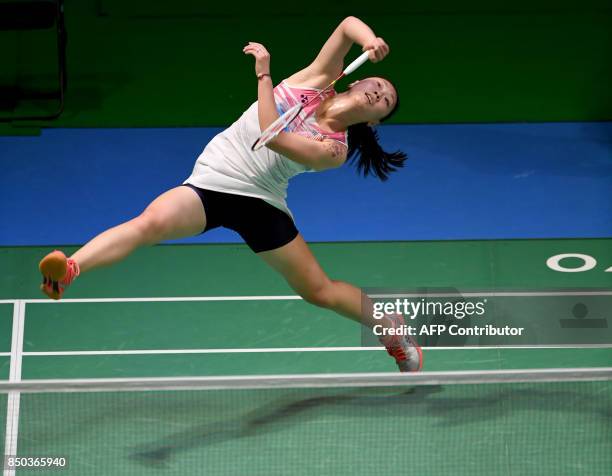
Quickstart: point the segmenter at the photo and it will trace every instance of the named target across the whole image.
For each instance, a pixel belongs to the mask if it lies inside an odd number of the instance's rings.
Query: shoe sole
[[[40,290],[50,298],[58,301],[61,297],[58,282],[62,280],[67,274],[67,257],[60,251],[56,250],[44,257],[39,264],[39,269],[43,277],[43,283],[40,287]]]
[[[419,365],[417,369],[407,371],[413,373],[421,371],[423,367],[423,355],[422,350],[421,348],[413,337],[409,335],[404,335],[405,339],[415,348],[416,348],[418,356],[419,356]],[[400,316],[400,324],[405,324],[404,318]]]
[[[46,256],[40,261],[39,266],[40,271],[44,277],[48,278],[53,281],[60,281],[67,275],[67,257],[60,251],[54,251]]]
[[[416,349],[419,357],[419,365],[417,369],[416,370],[412,370],[409,372],[418,372],[422,370],[423,366],[423,355],[421,347],[417,344],[416,340],[410,336],[407,335],[406,338]]]

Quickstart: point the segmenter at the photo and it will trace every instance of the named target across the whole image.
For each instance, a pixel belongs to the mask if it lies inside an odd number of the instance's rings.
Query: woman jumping
[[[359,172],[386,180],[391,172],[402,166],[406,156],[401,152],[387,153],[378,145],[377,134],[370,127],[390,117],[397,109],[399,102],[397,91],[391,82],[378,76],[352,82],[344,93],[336,93],[332,88],[305,107],[305,120],[297,120],[260,150],[252,151],[251,146],[264,130],[285,111],[300,101],[305,103],[335,79],[343,71],[344,59],[354,43],[360,44],[372,62],[379,62],[389,54],[389,46],[358,18],[348,17],[339,24],[312,63],[274,87],[270,73],[270,55],[262,44],[251,42],[243,48],[243,53],[254,56],[259,99],[249,107],[238,120],[211,140],[196,161],[192,174],[183,184],[160,195],[137,217],[101,233],[68,258],[60,251],[54,251],[41,260],[39,267],[44,279],[41,290],[52,299],[59,299],[77,276],[98,267],[110,265],[124,259],[138,247],[199,234],[220,226],[235,230],[252,250],[285,278],[290,286],[307,302],[336,312],[372,328],[382,324],[389,334],[379,338],[402,371],[418,371],[422,366],[422,351],[409,337],[393,335],[393,330],[404,324],[401,315],[391,315],[379,321],[373,319],[369,301],[356,286],[328,278],[297,229],[285,200],[288,180],[297,174],[341,167],[347,160],[355,161]]]

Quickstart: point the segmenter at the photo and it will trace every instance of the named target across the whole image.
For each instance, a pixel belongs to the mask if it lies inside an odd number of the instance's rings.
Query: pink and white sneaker
[[[394,358],[399,368],[400,372],[417,372],[421,370],[423,365],[423,356],[421,347],[417,343],[410,335],[384,335],[378,339],[385,347],[390,356]],[[386,316],[391,322],[391,327],[396,328],[401,328],[405,323],[403,316],[400,315]]]
[[[65,290],[80,273],[79,265],[72,258],[67,258],[63,252],[55,250],[43,258],[39,264],[39,268],[43,276],[43,282],[40,288],[42,292],[52,299],[56,300],[60,300]]]

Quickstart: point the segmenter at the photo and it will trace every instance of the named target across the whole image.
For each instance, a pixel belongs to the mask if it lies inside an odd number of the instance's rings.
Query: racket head
[[[263,147],[288,126],[299,114],[303,108],[303,104],[297,104],[290,108],[264,130],[251,148],[254,152]]]

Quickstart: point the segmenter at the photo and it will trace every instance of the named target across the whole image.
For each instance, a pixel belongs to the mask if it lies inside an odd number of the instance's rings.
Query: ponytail
[[[378,133],[366,123],[358,123],[348,127],[348,150],[347,157],[349,162],[356,162],[356,167],[358,172],[365,176],[372,174],[376,175],[381,181],[385,181],[389,178],[389,174],[404,166],[404,161],[408,158],[406,154],[400,150],[390,153],[386,152],[380,147]],[[381,119],[381,122],[387,119],[395,113],[399,105],[399,96],[397,96],[396,103],[394,107],[387,116]]]
[[[380,147],[378,133],[365,123],[360,123],[349,126],[348,131],[348,143],[349,145],[347,158],[351,162],[356,162],[357,171],[364,176],[371,174],[376,175],[381,181],[386,181],[391,173],[402,167],[407,158],[406,154],[400,151],[396,151],[391,153],[386,152]]]

